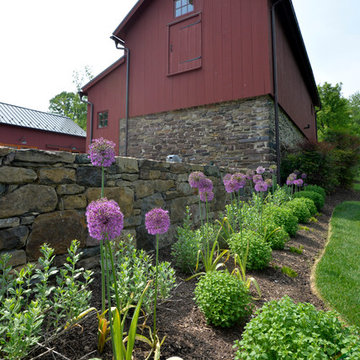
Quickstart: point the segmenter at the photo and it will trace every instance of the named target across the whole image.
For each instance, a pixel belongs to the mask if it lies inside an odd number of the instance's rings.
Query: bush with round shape
[[[288,202],[287,202],[285,206],[290,209],[293,213],[298,219],[299,223],[307,223],[309,220],[311,216],[310,212],[305,202],[305,198],[296,198],[292,200]]]
[[[265,239],[270,245],[273,250],[280,250],[284,249],[285,244],[288,240],[289,242],[289,237],[288,233],[284,230],[283,226],[279,226],[274,223],[273,221],[269,220],[263,224],[264,237]]]
[[[216,326],[229,327],[248,316],[251,312],[251,298],[248,290],[243,282],[226,271],[210,271],[201,277],[195,289],[195,302],[204,314],[208,323]]]
[[[325,201],[323,197],[323,196],[318,193],[313,191],[309,191],[305,190],[306,191],[301,191],[294,194],[293,195],[294,198],[299,198],[304,197],[313,200],[316,206],[318,211],[320,211],[324,205]]]
[[[302,199],[306,205],[309,211],[311,216],[313,216],[318,213],[317,208],[313,200],[310,200],[312,199],[302,197],[297,199]]]
[[[236,233],[232,234],[228,241],[229,243],[230,251],[233,255],[237,254],[242,260],[247,248],[247,244],[249,244],[246,266],[247,270],[258,270],[267,267],[272,257],[272,252],[270,244],[266,242],[263,235],[256,232],[252,230],[245,229],[240,233]]]
[[[295,236],[298,228],[298,219],[292,212],[292,211],[284,206],[281,207],[269,204],[264,208],[264,218],[272,220],[275,224],[279,226],[283,226],[284,229],[289,235],[291,237]]]
[[[290,297],[286,296],[281,299],[269,302],[256,312],[256,316],[246,325],[241,341],[235,341],[236,352],[234,360],[255,360],[259,359],[284,360],[329,359],[338,359],[342,355],[347,354],[346,359],[360,359],[360,340],[358,330],[351,327],[346,327],[339,321],[337,312],[330,312],[318,311],[312,304],[306,303],[295,304]]]
[[[305,190],[308,191],[313,191],[318,193],[323,196],[324,200],[326,197],[326,192],[324,188],[320,186],[316,185],[307,185],[306,187],[305,185]]]

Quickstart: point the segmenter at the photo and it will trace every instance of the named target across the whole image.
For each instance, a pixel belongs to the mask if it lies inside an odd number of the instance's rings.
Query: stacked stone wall
[[[18,150],[0,147],[0,255],[6,251],[12,255],[11,265],[18,266],[30,261],[36,261],[39,255],[39,247],[46,242],[54,249],[60,264],[73,238],[79,240],[84,253],[84,266],[90,266],[98,262],[98,241],[90,237],[87,230],[85,215],[86,205],[100,197],[101,177],[101,169],[91,166],[86,154],[78,155],[65,152],[52,152],[37,150]],[[156,206],[169,210],[172,225],[169,232],[161,237],[160,246],[166,246],[174,241],[177,226],[182,223],[186,205],[190,206],[195,222],[199,222],[198,198],[188,184],[188,174],[193,171],[202,171],[213,180],[215,187],[215,200],[211,204],[211,217],[225,208],[225,194],[221,181],[221,174],[219,168],[211,166],[169,163],[117,156],[115,164],[106,170],[105,196],[116,201],[125,215],[124,236],[131,234],[136,238],[138,246],[149,249],[153,247],[154,236],[148,236],[144,226],[145,213]]]

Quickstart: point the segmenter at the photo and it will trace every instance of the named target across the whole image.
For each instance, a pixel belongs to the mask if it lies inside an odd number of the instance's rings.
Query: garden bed
[[[317,222],[310,223],[297,232],[296,236],[287,243],[285,250],[273,251],[273,259],[270,267],[261,271],[249,271],[248,275],[255,277],[262,291],[262,298],[254,302],[256,308],[260,307],[267,301],[280,298],[287,294],[297,302],[309,302],[313,304],[319,309],[326,309],[325,305],[314,293],[311,286],[310,276],[314,262],[323,249],[327,239],[329,221],[334,207],[341,202],[347,200],[360,200],[360,193],[340,190],[335,194],[327,197],[327,201]],[[177,271],[177,287],[173,290],[171,299],[165,303],[158,305],[158,318],[157,326],[160,337],[167,336],[161,350],[161,359],[166,359],[172,356],[179,356],[185,360],[192,359],[230,360],[234,358],[233,344],[235,340],[240,339],[244,324],[239,324],[228,329],[218,328],[207,325],[204,317],[193,301],[196,279],[187,282],[183,281],[187,276]],[[97,357],[103,359],[112,359],[112,353],[110,343],[106,345],[104,353],[100,355],[96,352],[97,344],[97,321],[96,314],[94,313],[85,319],[81,324],[64,333],[54,341],[47,344],[47,348],[54,350],[40,357],[36,357],[47,350],[43,348],[30,354],[27,360],[37,358],[45,360],[61,359],[84,360]],[[94,282],[90,285],[93,292],[93,304],[97,309],[101,308],[100,299],[100,278],[98,270]],[[141,360],[145,359],[148,348],[142,345],[137,344],[134,359]],[[172,261],[169,248],[160,249],[160,260]],[[291,267],[298,275],[292,279],[281,272],[283,266]],[[301,255],[290,251],[290,247],[303,248]],[[150,318],[147,325],[151,325]]]

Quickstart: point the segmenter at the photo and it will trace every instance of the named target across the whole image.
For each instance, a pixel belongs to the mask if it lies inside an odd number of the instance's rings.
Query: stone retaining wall
[[[59,262],[73,239],[79,240],[84,252],[84,266],[91,266],[97,260],[98,242],[88,235],[85,217],[86,207],[91,201],[100,198],[101,169],[93,167],[85,154],[80,155],[64,152],[51,152],[31,149],[21,150],[0,147],[0,253],[7,252],[12,255],[12,266],[18,266],[30,261],[35,261],[39,255],[39,247],[45,242],[54,248]],[[199,222],[198,199],[188,184],[188,174],[193,171],[202,171],[213,180],[215,187],[215,200],[211,204],[212,216],[225,208],[225,194],[221,181],[221,176],[219,168],[212,166],[193,165],[180,163],[176,164],[131,158],[117,157],[114,165],[106,170],[105,196],[118,202],[125,216],[125,225],[123,234],[132,234],[136,237],[138,246],[149,249],[153,247],[154,237],[147,235],[144,225],[145,213],[156,206],[169,210],[172,225],[168,234],[162,235],[160,243],[162,247],[173,242],[177,226],[182,223],[186,205],[190,205],[195,222]]]

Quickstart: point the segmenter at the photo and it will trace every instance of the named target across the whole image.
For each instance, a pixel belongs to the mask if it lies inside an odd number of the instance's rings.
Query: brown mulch
[[[327,201],[317,222],[306,224],[306,228],[300,229],[283,251],[273,251],[273,259],[270,266],[266,270],[247,273],[256,278],[262,292],[262,299],[254,302],[256,308],[261,307],[264,302],[288,295],[297,302],[309,302],[313,304],[319,309],[326,309],[325,303],[313,293],[310,279],[312,266],[321,253],[327,240],[329,221],[334,207],[343,201],[352,200],[360,200],[360,193],[349,191],[341,190],[334,194],[327,197]],[[244,324],[240,324],[228,329],[219,328],[207,325],[206,320],[195,304],[193,297],[193,293],[197,280],[183,281],[187,276],[177,271],[177,286],[173,292],[170,300],[158,306],[158,319],[157,326],[160,338],[167,336],[161,350],[161,360],[177,355],[185,360],[230,360],[234,358],[233,340],[240,339]],[[97,320],[96,315],[88,317],[79,327],[71,329],[54,341],[46,346],[54,350],[58,353],[50,352],[45,355],[37,358],[45,360],[63,359],[78,360],[88,360],[96,357],[102,359],[112,359],[110,343],[107,344],[104,353],[100,355],[96,352],[97,344]],[[93,290],[94,306],[100,308],[99,275],[92,284]],[[135,360],[144,360],[149,349],[140,344],[136,344]],[[281,272],[281,266],[287,266],[296,271],[299,276],[291,278]],[[160,250],[161,260],[171,261],[170,248]],[[301,254],[293,253],[288,249],[292,246],[304,248]],[[35,360],[35,356],[47,350],[43,348],[27,358]],[[147,325],[151,325],[150,318]]]

